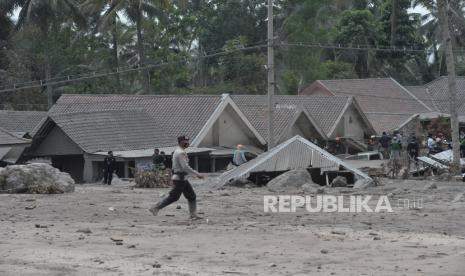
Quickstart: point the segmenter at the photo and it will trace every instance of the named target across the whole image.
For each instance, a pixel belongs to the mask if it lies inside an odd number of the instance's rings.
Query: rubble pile
[[[170,187],[170,174],[168,170],[159,170],[154,169],[154,170],[133,170],[134,175],[135,187],[140,188],[163,188]]]
[[[68,173],[64,173],[49,165],[44,163],[32,163],[34,164],[22,165],[16,165],[8,166],[4,168],[0,168],[0,190],[4,193],[23,193],[46,194],[53,194],[73,192],[75,187],[75,183]]]

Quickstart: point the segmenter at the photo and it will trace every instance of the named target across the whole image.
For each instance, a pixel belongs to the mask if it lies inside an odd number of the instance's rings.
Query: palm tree
[[[85,25],[85,21],[78,7],[78,4],[73,0],[0,0],[0,10],[13,11],[19,7],[20,11],[16,25],[16,30],[20,31],[30,27],[36,28],[39,36],[39,38],[34,40],[34,43],[43,43],[41,48],[43,52],[45,69],[45,79],[48,80],[52,78],[52,71],[50,59],[49,46],[50,37],[51,33],[60,29],[62,23],[69,22],[71,21],[80,25]],[[53,104],[53,91],[51,85],[47,85],[46,87],[49,109]]]
[[[161,19],[165,18],[166,16],[165,10],[169,7],[170,1],[168,0],[111,0],[106,8],[105,6],[104,13],[100,20],[101,26],[110,25],[115,22],[115,18],[117,18],[117,14],[120,13],[127,19],[136,26],[137,43],[137,50],[139,57],[139,66],[142,67],[147,66],[144,44],[143,31],[143,21],[145,17]],[[150,72],[146,67],[143,71],[144,82],[143,85],[145,94],[151,94],[150,81]]]

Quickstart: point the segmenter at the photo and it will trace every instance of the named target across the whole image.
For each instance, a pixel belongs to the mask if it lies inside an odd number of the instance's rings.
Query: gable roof
[[[450,113],[449,107],[449,96],[448,81],[447,76],[441,76],[433,81],[424,85],[424,89],[428,92],[434,103],[436,107],[436,111],[443,113]],[[465,114],[465,103],[461,100],[465,98],[465,77],[457,76],[456,81],[457,93],[456,98],[458,102],[457,109],[458,114]]]
[[[38,126],[47,116],[47,112],[35,111],[20,111],[0,110],[0,127],[11,132],[16,133],[31,133],[37,125]]]
[[[156,120],[165,134],[174,138],[178,136],[185,135],[192,138],[196,136],[219,104],[223,98],[219,95],[196,96],[186,95],[145,95],[141,96],[133,95],[63,95],[57,102],[50,111],[50,114],[57,114],[83,112],[125,111],[142,111],[146,113],[151,120]],[[176,139],[172,142],[176,145]]]
[[[344,162],[301,136],[297,135],[246,163],[222,174],[219,178],[220,185],[224,185],[232,181],[245,177],[254,172],[261,172],[284,171],[295,169],[304,169],[309,167],[320,168],[322,172],[330,170],[339,170],[341,166],[354,173],[356,179],[371,179],[368,175]]]
[[[276,106],[275,113],[275,130],[280,131],[290,124],[292,119],[303,109],[310,119],[316,122],[318,128],[327,136],[329,136],[345,110],[351,102],[351,98],[344,96],[329,96],[315,95],[311,96],[299,95],[275,95]],[[234,100],[254,126],[264,137],[268,137],[267,130],[267,96],[263,95],[231,95],[232,99]],[[280,133],[275,133],[278,138]]]
[[[429,106],[422,101],[392,78],[371,78],[369,79],[348,79],[326,80],[321,80],[315,81],[319,84],[313,84],[303,90],[301,94],[310,94],[317,88],[323,88],[328,93],[343,96],[354,96],[357,100],[364,112],[406,113],[412,114],[431,111]]]
[[[0,128],[0,146],[20,145],[25,144],[29,144],[30,142],[31,141],[20,137],[19,137],[8,131],[6,129]]]
[[[112,110],[103,112],[92,112],[65,114],[53,114],[49,117],[64,131],[66,135],[84,151],[90,153],[101,151],[118,150],[129,150],[142,149],[167,146],[173,144],[172,140],[164,134],[161,127],[155,122],[151,120],[147,113],[140,111],[116,111]]]
[[[412,118],[413,114],[400,114],[380,113],[367,113],[366,116],[371,122],[374,128],[379,135],[384,131],[391,131],[396,130],[404,124],[408,120]]]

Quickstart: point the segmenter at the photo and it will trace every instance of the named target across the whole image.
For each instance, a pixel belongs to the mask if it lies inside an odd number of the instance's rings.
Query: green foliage
[[[149,70],[137,70],[53,86],[55,101],[62,93],[115,93],[134,94],[147,93],[146,84],[150,82],[151,94],[173,94],[266,93],[266,47],[248,48],[267,43],[267,6],[264,0],[84,0],[75,1],[61,0],[0,0],[0,85],[45,79],[48,75],[56,80],[71,75],[114,72],[118,68],[134,68],[148,64],[155,65]],[[392,21],[392,0],[275,0],[275,61],[277,93],[296,94],[313,81],[321,79],[380,77],[393,77],[404,84],[420,84],[445,73],[435,0],[399,0],[395,20]],[[0,94],[0,107],[43,109],[46,102],[45,87]],[[333,49],[322,47],[305,47],[298,44],[325,43],[347,45],[356,48],[361,45],[371,48],[390,46],[391,23],[395,22],[394,46],[432,50],[431,54],[404,52],[382,52],[371,49]],[[455,45],[463,48],[465,28],[463,1],[451,0],[451,22]],[[408,12],[411,4],[425,6],[430,13],[422,16]],[[465,57],[459,53],[457,60],[458,72],[465,72]],[[20,10],[17,23],[12,21],[12,15]],[[220,51],[226,53],[209,56]]]

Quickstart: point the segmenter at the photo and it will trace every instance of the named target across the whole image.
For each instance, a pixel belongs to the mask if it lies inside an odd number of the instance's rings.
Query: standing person
[[[105,157],[104,162],[104,184],[111,185],[113,174],[113,173],[115,170],[116,161],[113,155],[113,153],[112,151],[108,151],[108,155]]]
[[[170,168],[169,160],[168,159],[164,151],[160,152],[160,154],[163,158],[164,161],[163,162],[164,167],[166,168]]]
[[[436,153],[435,150],[436,152],[436,143],[434,139],[433,138],[432,134],[428,134],[427,144],[428,150],[428,152],[430,155]]]
[[[190,217],[192,219],[200,219],[201,217],[197,216],[196,207],[196,195],[189,181],[185,179],[186,174],[191,174],[201,179],[205,178],[200,173],[190,167],[188,156],[185,150],[189,147],[189,139],[185,136],[181,136],[177,138],[179,147],[174,151],[172,159],[172,166],[173,174],[172,178],[174,186],[168,196],[151,208],[149,210],[155,217],[161,209],[178,200],[182,193],[188,201]]]
[[[383,156],[384,159],[389,159],[389,152],[390,142],[391,138],[385,133],[387,132],[383,132],[381,138],[379,139],[379,143]]]
[[[418,161],[417,160],[419,153],[419,149],[420,147],[417,139],[415,135],[412,135],[409,140],[407,148],[407,151],[410,157],[416,161]]]
[[[153,163],[154,168],[157,169],[163,169],[165,162],[165,157],[160,154],[159,149],[155,149],[152,157]]]
[[[233,159],[233,165],[238,166],[239,166],[247,162],[248,161],[245,156],[244,149],[243,145],[239,144],[238,146],[237,144],[237,148],[234,152]]]
[[[394,136],[391,143],[390,148],[391,146],[391,159],[395,160],[399,160],[400,158],[400,154],[402,149],[401,140],[400,142],[397,136]]]

